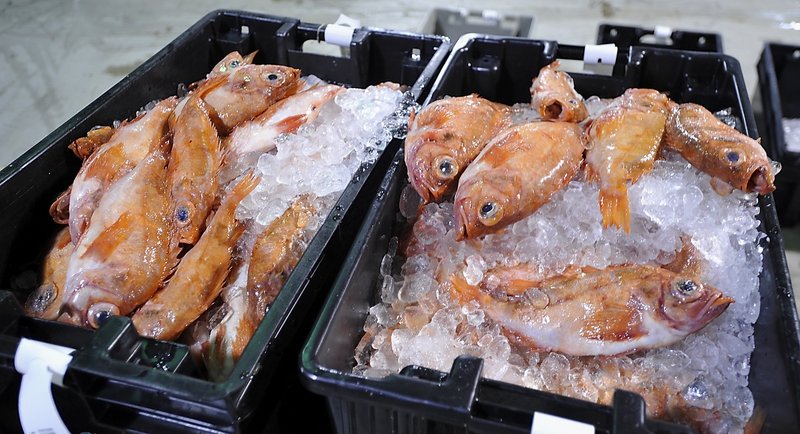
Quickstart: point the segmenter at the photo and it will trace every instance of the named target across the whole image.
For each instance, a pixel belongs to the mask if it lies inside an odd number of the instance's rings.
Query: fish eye
[[[105,302],[103,302],[92,305],[87,312],[87,320],[90,326],[94,328],[98,328],[105,324],[113,315],[119,315],[119,309],[113,304]]]
[[[235,59],[229,63],[230,68],[235,68],[239,66],[240,65],[240,61]]]
[[[488,226],[492,226],[498,223],[502,219],[503,215],[499,205],[492,201],[487,201],[480,206],[479,213],[479,219],[484,225]]]
[[[274,82],[280,79],[282,77],[278,74],[274,73],[269,73],[266,77],[268,81],[273,82]]]
[[[679,293],[683,295],[692,295],[697,291],[698,287],[697,283],[692,280],[684,280],[676,283],[676,287]]]
[[[437,158],[434,162],[435,169],[437,177],[443,180],[449,180],[455,177],[458,171],[458,167],[454,159],[448,156]]]
[[[726,159],[731,163],[737,163],[740,159],[740,154],[735,151],[727,151],[725,154]]]

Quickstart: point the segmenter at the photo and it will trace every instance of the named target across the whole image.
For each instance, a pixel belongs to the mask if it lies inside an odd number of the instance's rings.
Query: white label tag
[[[535,412],[531,429],[531,434],[595,434],[595,429],[593,425],[547,414],[545,413]]]
[[[584,64],[584,71],[591,72],[597,74],[612,75],[614,64],[615,64],[618,50],[614,44],[606,44],[602,45],[586,45],[585,47],[583,60]]]

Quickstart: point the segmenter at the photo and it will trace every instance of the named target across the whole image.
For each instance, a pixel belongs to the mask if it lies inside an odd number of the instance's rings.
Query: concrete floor
[[[142,0],[134,2],[99,0],[0,0],[0,108],[0,167],[4,167],[126,75],[209,11],[222,7],[257,11],[319,23],[334,22],[340,12],[360,20],[363,25],[411,31],[420,30],[428,12],[437,2],[422,0],[399,0],[388,2],[365,0],[329,0],[309,1],[269,0],[238,0],[224,3],[208,0]],[[501,13],[534,15],[535,21],[531,36],[540,39],[552,39],[571,44],[594,43],[598,23],[606,22],[646,26],[664,25],[679,29],[715,32],[722,35],[725,52],[739,59],[742,65],[747,87],[752,93],[757,86],[756,64],[765,40],[800,45],[800,4],[795,0],[760,0],[755,8],[751,0],[708,1],[686,0],[661,1],[609,0],[583,0],[571,2],[548,2],[524,0],[498,0],[490,6]],[[787,254],[793,275],[800,276],[800,231],[786,231]],[[458,5],[470,9],[482,9],[490,2],[470,0]]]

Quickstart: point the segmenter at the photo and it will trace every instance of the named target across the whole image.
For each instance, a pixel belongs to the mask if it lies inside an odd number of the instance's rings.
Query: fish
[[[533,122],[514,126],[505,130],[492,140],[466,170],[459,181],[454,203],[456,240],[478,237],[485,234],[497,231],[532,214],[568,183],[580,169],[585,145],[581,129],[575,123],[557,122]]]
[[[747,192],[753,192],[764,195],[775,190],[774,180],[777,167],[770,161],[760,143],[716,118],[710,111],[698,104],[686,103],[677,106],[671,112],[664,131],[663,144],[664,149],[676,151],[691,164],[698,169],[728,184],[734,188]]]
[[[267,110],[272,104],[297,92],[303,86],[300,77],[300,70],[286,66],[276,65],[255,65],[251,64],[238,67],[226,76],[226,82],[209,91],[203,98],[209,113],[221,137],[229,134],[235,126],[252,119]]]
[[[541,68],[538,75],[533,81],[530,91],[532,100],[530,105],[539,112],[543,119],[550,120],[580,123],[588,117],[588,111],[582,96],[575,91],[573,81],[570,75],[565,72],[557,70],[560,61],[556,60]]]
[[[224,82],[224,77],[212,79],[190,96],[177,118],[173,130],[173,143],[167,171],[167,182],[170,187],[174,208],[173,218],[180,243],[192,245],[196,242],[205,226],[206,220],[217,197],[218,178],[222,157],[222,146],[217,130],[209,116],[202,96],[214,86]]]
[[[62,311],[68,322],[97,329],[112,315],[127,315],[153,295],[177,263],[178,248],[171,220],[171,205],[166,180],[166,169],[170,140],[168,135],[129,173],[112,186],[101,199],[83,236],[77,240],[75,249],[71,255],[67,272]]]
[[[116,128],[112,137],[86,159],[73,182],[69,196],[68,214],[71,238],[77,243],[85,231],[94,212],[102,198],[108,189],[131,171],[157,146],[168,131],[168,118],[178,102],[176,98],[167,98],[158,103],[154,108],[132,120]],[[56,206],[58,210],[64,206]]]
[[[167,340],[174,339],[206,310],[218,296],[229,274],[234,254],[235,247],[245,228],[245,222],[235,219],[236,209],[240,201],[245,197],[258,185],[259,179],[250,171],[238,183],[220,205],[196,245],[184,255],[166,286],[158,292],[136,311],[132,317],[132,322],[140,335],[156,339]]]
[[[587,132],[589,144],[586,154],[586,172],[588,181],[598,182],[600,187],[598,201],[602,217],[602,227],[607,228],[614,226],[623,229],[626,233],[630,233],[630,208],[628,198],[628,183],[635,184],[639,178],[653,169],[655,160],[659,154],[660,145],[671,103],[667,96],[653,89],[627,89],[624,94],[613,101],[592,120]]]
[[[62,303],[67,270],[70,256],[74,249],[68,227],[64,227],[56,236],[51,249],[45,258],[42,273],[42,283],[28,297],[24,306],[24,313],[29,316],[49,320],[55,320],[58,316]]]
[[[432,202],[439,202],[455,189],[460,175],[477,156],[488,142],[501,130],[510,125],[511,108],[482,98],[475,94],[466,96],[440,99],[428,105],[417,113],[413,112],[409,119],[409,127],[404,147],[405,151],[404,157],[410,181],[425,203]]]
[[[218,382],[227,378],[265,316],[268,306],[272,303],[299,260],[311,235],[310,226],[317,211],[310,196],[301,196],[284,213],[265,228],[261,229],[252,224],[240,243],[241,258],[221,295],[224,315],[217,314],[217,323],[210,331],[202,354],[202,358],[210,377]]]
[[[642,350],[668,346],[701,329],[725,311],[734,300],[715,288],[688,274],[673,272],[657,266],[633,264],[611,266],[604,269],[572,267],[560,275],[542,278],[537,269],[529,264],[520,264],[509,269],[500,267],[487,271],[482,281],[474,286],[468,284],[460,272],[453,273],[447,281],[452,295],[463,303],[475,301],[491,319],[500,325],[508,338],[522,347],[540,351],[553,351],[572,356],[611,356],[627,354]]]
[[[223,186],[243,173],[243,168],[254,166],[261,154],[272,151],[276,146],[276,139],[282,134],[291,134],[297,131],[302,125],[312,122],[317,118],[320,108],[345,89],[341,86],[329,84],[325,85],[317,85],[279,101],[254,119],[237,126],[225,140],[224,149],[226,150],[220,175],[220,184]]]

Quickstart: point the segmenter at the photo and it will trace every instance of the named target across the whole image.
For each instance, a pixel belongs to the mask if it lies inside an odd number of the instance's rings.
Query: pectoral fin
[[[579,333],[582,337],[589,339],[613,342],[616,341],[625,341],[638,338],[644,335],[644,331],[640,312],[626,305],[618,304],[613,304],[595,312],[583,322],[584,324]]]

